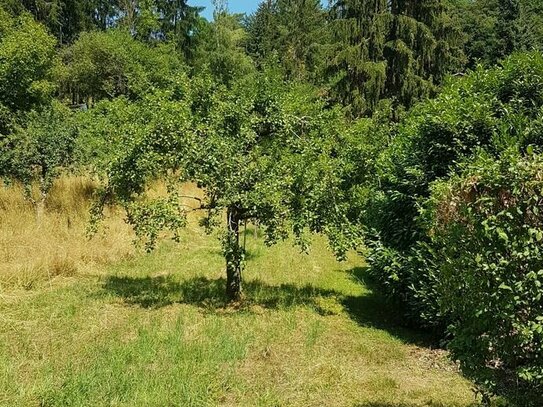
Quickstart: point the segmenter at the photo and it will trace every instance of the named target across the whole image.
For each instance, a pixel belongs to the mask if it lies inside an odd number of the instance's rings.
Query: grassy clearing
[[[112,235],[87,243],[83,236],[84,215],[67,233],[43,232],[64,248],[57,251],[78,264],[69,275],[48,276],[32,286],[5,284],[0,294],[0,406],[364,406],[368,407],[469,406],[474,400],[469,385],[447,361],[444,352],[430,349],[424,336],[402,328],[392,310],[364,284],[363,263],[354,255],[345,263],[336,263],[322,239],[317,237],[310,253],[304,256],[286,243],[267,249],[250,229],[246,236],[249,258],[245,279],[246,304],[238,308],[226,307],[224,301],[223,262],[217,240],[206,235],[192,221],[181,244],[163,243],[155,253],[126,256],[131,237],[115,218],[109,221],[114,226]],[[48,238],[14,230],[3,209],[2,248],[8,235],[14,241],[35,246]],[[30,252],[18,252],[2,260],[4,274],[15,264],[52,258],[46,248]],[[84,255],[88,250],[111,254],[103,261],[93,261]],[[22,208],[18,227],[27,228],[32,215]],[[18,274],[21,268],[11,268],[11,274]],[[52,266],[47,259],[43,271]]]

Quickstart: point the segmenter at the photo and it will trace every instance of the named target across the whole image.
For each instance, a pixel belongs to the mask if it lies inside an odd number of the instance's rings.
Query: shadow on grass
[[[147,277],[142,278],[109,276],[103,286],[105,290],[122,298],[126,303],[147,308],[158,308],[175,303],[184,303],[209,308],[220,308],[228,305],[225,293],[226,282],[224,278],[213,280],[203,277],[196,277],[179,282],[169,276]],[[278,286],[271,286],[259,280],[246,281],[243,286],[245,298],[243,306],[257,305],[267,308],[286,308],[301,305],[316,305],[315,299],[325,297],[336,297],[340,294],[333,291],[320,289],[310,285],[300,287],[289,284],[285,284]]]
[[[249,311],[254,304],[264,308],[277,309],[298,306],[309,306],[322,315],[341,313],[344,309],[350,318],[361,326],[375,328],[386,331],[405,342],[425,346],[436,347],[436,340],[426,333],[404,327],[401,312],[389,303],[378,291],[370,290],[359,296],[347,296],[337,291],[322,289],[311,285],[301,286],[286,284],[276,286],[267,284],[260,280],[245,281],[243,288],[246,300],[238,307]],[[224,292],[226,283],[224,278],[213,280],[203,277],[194,277],[180,282],[169,276],[146,277],[109,276],[105,281],[103,287],[106,292],[111,293],[123,299],[125,303],[146,308],[158,308],[177,303],[191,304],[213,312],[228,305]],[[364,268],[355,268],[348,271],[354,280],[369,288],[372,288]]]
[[[427,331],[410,327],[406,323],[402,310],[396,305],[390,303],[380,291],[378,286],[369,276],[365,267],[356,267],[348,271],[352,278],[362,285],[370,291],[360,296],[348,296],[343,298],[343,304],[350,317],[360,325],[384,330],[407,343],[415,344],[421,346],[434,348],[439,347],[440,338]]]
[[[217,293],[219,292],[220,280],[210,280],[203,278],[197,278],[188,280],[181,283],[177,281],[170,276],[165,276],[147,277],[109,276],[105,281],[103,288],[108,292],[112,293],[121,298],[128,304],[135,305],[145,308],[159,308],[179,302],[194,304],[206,301],[212,302],[216,301]]]

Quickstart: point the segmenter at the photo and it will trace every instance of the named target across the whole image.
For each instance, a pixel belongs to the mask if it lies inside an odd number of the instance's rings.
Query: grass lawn
[[[309,254],[301,254],[286,243],[267,249],[250,230],[246,237],[249,256],[245,278],[246,303],[237,307],[226,307],[224,301],[223,261],[216,238],[207,236],[195,226],[190,226],[180,244],[164,243],[153,254],[137,254],[109,265],[99,263],[27,288],[9,287],[0,291],[0,406],[361,406],[374,407],[449,406],[469,406],[475,401],[469,385],[447,361],[444,351],[432,350],[425,336],[401,327],[399,319],[380,297],[364,284],[363,260],[353,254],[345,263],[337,263],[321,238],[317,238]]]

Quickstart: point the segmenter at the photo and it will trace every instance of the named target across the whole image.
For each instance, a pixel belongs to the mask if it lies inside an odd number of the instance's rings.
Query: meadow
[[[89,239],[85,233],[88,223],[88,212],[94,184],[85,178],[70,177],[58,180],[47,201],[45,213],[39,220],[16,186],[0,189],[0,406],[357,406],[361,407],[470,406],[475,400],[470,383],[459,375],[457,368],[427,335],[402,327],[402,316],[372,286],[365,273],[364,259],[352,252],[346,262],[337,262],[322,238],[316,235],[309,253],[304,254],[287,242],[268,248],[250,225],[244,233],[248,256],[244,280],[244,302],[228,306],[224,293],[224,262],[217,238],[204,233],[193,216],[178,243],[163,240],[155,251],[148,254],[133,245],[134,236],[123,220],[121,211],[109,208],[107,219],[97,235]]]

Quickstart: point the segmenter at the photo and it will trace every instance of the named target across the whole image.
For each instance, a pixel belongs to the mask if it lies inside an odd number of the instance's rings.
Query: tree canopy
[[[370,114],[376,109],[380,100],[391,99],[396,105],[408,108],[416,101],[433,95],[446,74],[461,69],[463,58],[462,45],[463,39],[458,27],[450,17],[446,3],[440,0],[418,1],[363,1],[339,0],[332,3],[330,12],[331,18],[331,30],[334,38],[328,53],[328,72],[332,80],[332,90],[334,97],[351,108],[351,113],[355,116]]]
[[[162,44],[155,46],[150,46],[133,39],[129,33],[120,29],[113,29],[106,32],[93,32],[83,33],[75,43],[64,49],[61,55],[61,65],[58,70],[57,79],[60,85],[61,94],[70,99],[74,103],[91,102],[107,98],[113,98],[123,95],[131,99],[140,97],[151,89],[162,89],[172,86],[180,73],[187,69],[171,44]]]
[[[239,299],[244,250],[240,242],[241,227],[248,221],[256,221],[265,229],[266,241],[270,244],[286,238],[293,232],[302,248],[306,245],[307,232],[323,232],[329,236],[332,246],[341,257],[349,247],[354,230],[349,229],[340,187],[342,166],[337,151],[345,124],[338,110],[326,110],[312,87],[287,85],[272,76],[253,75],[240,79],[227,88],[205,77],[191,84],[181,99],[170,96],[153,101],[159,104],[158,110],[146,108],[148,126],[135,127],[132,121],[123,124],[134,131],[131,137],[122,141],[125,147],[109,169],[108,191],[115,194],[127,207],[130,220],[142,236],[147,236],[151,247],[160,228],[177,228],[183,224],[187,210],[180,208],[175,184],[192,181],[205,191],[205,199],[194,198],[192,210],[207,211],[203,223],[208,228],[219,228],[227,267],[229,298]],[[146,184],[161,174],[171,182],[169,196],[154,202],[143,199]]]

